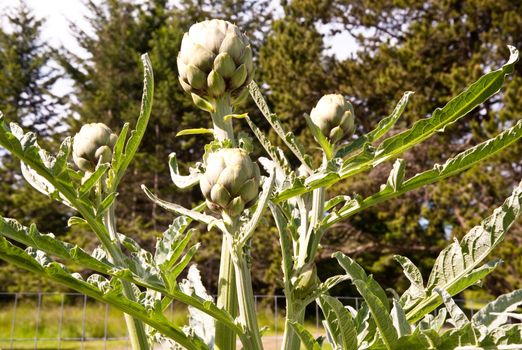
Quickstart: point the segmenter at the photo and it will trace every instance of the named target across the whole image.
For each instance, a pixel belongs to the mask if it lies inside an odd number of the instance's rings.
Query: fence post
[[[60,313],[59,323],[58,338],[58,350],[62,349],[61,348],[61,339],[63,323],[64,304],[65,297],[65,293],[62,293],[61,296],[62,296],[61,300]]]
[[[34,349],[36,350],[38,346],[38,341],[39,323],[41,306],[41,302],[42,296],[41,292],[38,292],[37,295],[37,307],[35,325],[35,330],[34,345]]]
[[[18,300],[18,293],[15,293],[15,297],[13,311],[13,317],[12,321],[11,332],[10,347],[12,350],[14,343],[14,336],[16,320],[16,316]]]
[[[87,297],[88,296],[84,295],[83,302],[83,311],[82,328],[81,345],[81,349],[83,350],[84,348],[85,335],[86,311]]]

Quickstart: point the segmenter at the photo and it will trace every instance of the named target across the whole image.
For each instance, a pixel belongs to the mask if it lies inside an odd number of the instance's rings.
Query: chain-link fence
[[[34,292],[10,293],[0,292],[0,349],[106,349],[117,350],[130,349],[125,323],[121,312],[110,306],[96,301],[78,293],[56,293]],[[266,328],[263,338],[267,350],[276,349],[280,347],[284,330],[284,317],[285,297],[281,295],[256,295],[255,299],[260,327]],[[315,336],[324,335],[321,312],[316,304],[311,304],[306,311],[306,326]],[[187,311],[184,305],[174,302],[166,312],[166,316],[175,324],[181,326],[187,323]],[[484,304],[484,302],[456,299],[457,303],[471,316],[476,308]],[[359,297],[341,297],[342,302],[357,309],[362,301]]]

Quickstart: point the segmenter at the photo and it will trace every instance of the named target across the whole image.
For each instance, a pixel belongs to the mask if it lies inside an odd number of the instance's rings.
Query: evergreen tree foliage
[[[41,136],[46,136],[46,143],[52,145],[60,121],[58,107],[62,100],[51,91],[60,74],[52,65],[52,50],[41,39],[41,32],[44,21],[36,17],[24,2],[20,2],[17,6],[9,9],[2,19],[5,27],[0,30],[0,110],[8,120],[20,123]],[[25,183],[19,169],[19,163],[0,150],[0,206],[2,214],[7,217],[21,217],[26,224],[33,222],[58,235],[63,235],[67,229],[66,209],[33,189]],[[11,266],[2,266],[3,272],[0,276],[0,290],[31,290],[54,289],[47,281],[21,271]]]

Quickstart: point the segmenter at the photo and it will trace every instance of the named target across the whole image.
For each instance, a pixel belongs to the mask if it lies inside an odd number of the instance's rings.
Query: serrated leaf
[[[338,299],[332,297],[327,295],[321,295],[318,299],[318,303],[321,308],[330,332],[331,339],[335,349],[352,350],[356,350],[358,349],[356,329],[351,314]]]
[[[381,119],[375,129],[350,143],[337,151],[335,156],[341,158],[363,147],[365,143],[372,143],[379,139],[387,133],[395,124],[402,114],[405,108],[410,97],[414,92],[410,91],[406,91],[403,95],[401,99],[396,106],[391,114],[385,118]]]
[[[410,282],[411,284],[409,288],[404,292],[400,299],[401,305],[406,309],[410,308],[414,302],[420,298],[425,296],[424,286],[423,281],[422,275],[419,269],[406,257],[398,255],[394,255],[395,260],[399,262],[403,270],[403,272]]]
[[[106,212],[112,205],[118,194],[117,192],[112,192],[107,195],[96,209],[96,217],[100,217],[104,215]]]
[[[26,269],[51,279],[65,286],[80,292],[92,298],[109,304],[121,311],[143,321],[153,327],[160,332],[170,337],[183,346],[188,349],[195,350],[205,350],[209,348],[198,338],[188,336],[181,330],[168,321],[166,317],[160,318],[156,316],[151,318],[150,312],[142,305],[128,299],[123,295],[121,282],[117,280],[108,280],[101,276],[97,275],[93,275],[86,281],[82,280],[78,274],[71,274],[61,265],[51,259],[40,251],[24,251],[20,248],[13,246],[3,236],[0,240],[0,258],[13,264],[18,267]]]
[[[501,295],[495,300],[489,303],[478,311],[472,318],[473,324],[477,326],[484,326],[489,331],[499,327],[507,322],[509,318],[504,314],[516,310],[518,306],[522,304],[522,288],[509,293]]]
[[[386,186],[394,191],[398,191],[401,187],[403,183],[404,179],[405,171],[405,163],[403,159],[397,159],[394,164],[387,180]]]
[[[411,334],[411,327],[408,322],[404,311],[402,307],[394,298],[393,302],[393,306],[391,312],[391,316],[393,324],[397,332],[399,338]]]
[[[237,333],[241,330],[235,325],[230,315],[217,308],[217,305],[205,303],[200,299],[185,294],[178,290],[167,291],[162,285],[155,284],[140,278],[127,269],[112,264],[104,257],[97,258],[90,255],[77,246],[64,242],[58,240],[52,236],[40,234],[33,228],[30,235],[30,230],[12,219],[7,219],[0,217],[0,250],[9,251],[16,248],[19,253],[22,249],[15,247],[3,237],[8,238],[30,247],[34,247],[46,253],[60,258],[66,260],[73,261],[86,268],[97,272],[121,278],[130,282],[159,292],[173,299],[194,307],[207,313],[218,320]],[[41,266],[33,264],[30,260],[27,260],[17,254],[12,254],[2,255],[0,252],[0,258],[24,268],[37,273],[41,272]]]
[[[423,141],[447,126],[452,124],[475,108],[480,104],[499,91],[505,79],[506,75],[512,73],[514,65],[518,60],[518,50],[512,46],[508,46],[511,53],[509,60],[502,68],[484,75],[460,94],[449,102],[442,108],[437,108],[431,117],[416,122],[410,129],[386,139],[378,148],[377,153],[382,154],[386,154],[388,158],[394,154],[402,153],[405,150]]]
[[[161,207],[172,212],[182,215],[186,216],[194,220],[204,223],[208,225],[216,225],[219,229],[225,230],[223,223],[219,221],[213,217],[193,210],[187,209],[179,205],[162,200],[157,197],[144,185],[140,186],[144,192],[150,200],[151,200]]]
[[[437,109],[431,118],[424,119],[417,122],[410,129],[384,140],[373,154],[363,152],[359,155],[346,161],[339,175],[338,181],[368,170],[386,161],[394,158],[405,151],[430,137],[446,126],[450,125],[457,121],[490,97],[498,92],[505,79],[505,76],[513,71],[515,63],[518,59],[518,51],[513,47],[509,46],[511,53],[509,60],[504,66],[483,76],[442,108]],[[274,200],[278,201],[287,199],[293,196],[313,191],[316,187],[307,187],[295,192],[289,189],[287,193],[282,193]],[[487,146],[504,148],[510,141],[505,140],[499,144]],[[478,152],[474,155],[479,158],[485,158],[491,155]],[[471,163],[457,166],[460,171],[471,166]],[[503,136],[510,138],[515,136],[512,134]],[[475,164],[476,159],[470,161]],[[521,130],[512,131],[516,133]],[[362,145],[369,145],[367,142]],[[321,187],[321,183],[316,185]],[[519,134],[516,139],[520,138]]]
[[[398,339],[398,335],[389,312],[391,311],[382,303],[381,299],[372,292],[372,288],[368,286],[371,284],[360,279],[358,279],[353,281],[357,289],[368,305],[381,337],[385,344],[387,349],[394,349]]]
[[[362,200],[345,206],[329,217],[325,225],[326,228],[363,210],[410,191],[441,180],[459,173],[494,155],[508,146],[519,140],[522,136],[522,119],[517,124],[491,139],[477,145],[460,153],[456,156],[447,160],[445,164],[441,166],[437,164],[431,169],[416,175],[403,182],[401,189],[396,192],[392,192],[386,189]],[[298,193],[306,192],[302,188],[291,191],[292,196]],[[273,200],[277,201],[281,195]]]
[[[171,178],[173,182],[178,188],[183,189],[187,189],[199,184],[200,179],[202,175],[202,169],[198,168],[190,168],[189,175],[181,175],[179,169],[176,153],[172,152],[169,156],[169,166]]]
[[[311,159],[304,151],[304,147],[300,144],[293,133],[285,130],[276,114],[271,113],[269,108],[260,91],[256,83],[252,80],[248,86],[251,96],[267,121],[269,122],[273,129],[286,144],[295,156],[299,159],[302,164],[311,169]]]
[[[98,165],[94,173],[90,174],[84,181],[80,187],[78,191],[79,195],[79,197],[83,197],[89,193],[90,191],[98,182],[105,174],[109,168],[110,167],[108,163],[104,163],[106,164],[102,164]]]
[[[457,306],[455,302],[451,297],[449,293],[443,289],[439,288],[435,288],[435,292],[441,295],[446,308],[451,318],[454,323],[456,328],[461,328],[470,323],[470,321],[460,307]]]
[[[246,117],[246,120],[250,128],[272,160],[273,160],[281,172],[283,177],[289,174],[291,170],[289,163],[284,153],[279,147],[273,146],[269,139],[265,135],[252,121],[249,117]],[[282,183],[283,180],[279,181]]]
[[[297,335],[298,335],[302,343],[305,347],[308,350],[321,350],[321,346],[320,345],[312,335],[308,332],[304,326],[297,322],[291,321],[290,320],[289,324]]]
[[[354,282],[358,280],[362,281],[365,284],[367,284],[367,288],[379,299],[381,304],[385,307],[388,314],[390,309],[389,301],[384,290],[372,277],[367,275],[363,268],[352,259],[345,255],[340,252],[336,252],[332,256],[337,259],[337,260],[340,265],[345,271],[348,277]]]
[[[145,54],[141,56],[144,72],[144,84],[140,112],[135,129],[131,131],[130,137],[127,141],[114,179],[111,185],[111,190],[115,190],[124,173],[132,160],[139,146],[144,135],[149,121],[152,108],[154,89],[154,78],[152,66],[148,55]]]
[[[426,288],[426,297],[418,299],[417,305],[407,313],[410,323],[418,320],[438,306],[438,295],[432,291],[437,287],[445,290],[452,296],[482,278],[493,269],[496,264],[475,269],[503,239],[505,234],[520,214],[522,199],[522,181],[514,190],[511,196],[505,200],[502,206],[495,209],[492,215],[482,221],[480,225],[474,227],[464,236],[460,244],[456,241],[442,251],[436,260]]]

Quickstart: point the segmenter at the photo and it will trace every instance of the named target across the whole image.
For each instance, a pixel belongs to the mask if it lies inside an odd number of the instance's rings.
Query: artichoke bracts
[[[237,217],[247,208],[253,205],[257,198],[259,192],[260,178],[260,171],[258,165],[252,161],[248,154],[245,150],[237,148],[225,148],[209,154],[206,163],[206,170],[200,181],[200,187],[203,194],[206,199],[207,206],[212,210],[216,212],[220,212],[231,218]]]
[[[105,163],[111,161],[113,148],[117,139],[117,135],[113,133],[109,127],[102,123],[91,123],[89,124],[83,125],[79,132],[74,136],[74,140],[72,148],[73,160],[80,170],[87,172],[94,172],[98,163]]]
[[[242,94],[252,78],[253,70],[252,50],[248,38],[241,32],[237,26],[226,21],[214,19],[194,24],[184,35],[177,60],[180,83],[185,91],[192,93],[210,102],[217,100],[228,94],[232,97],[231,103]]]
[[[345,99],[342,95],[336,94],[330,94],[323,96],[312,110],[310,116],[311,121],[319,128],[324,136],[333,144],[334,144],[349,136],[353,133],[355,128],[354,123],[354,112],[351,103]]]

